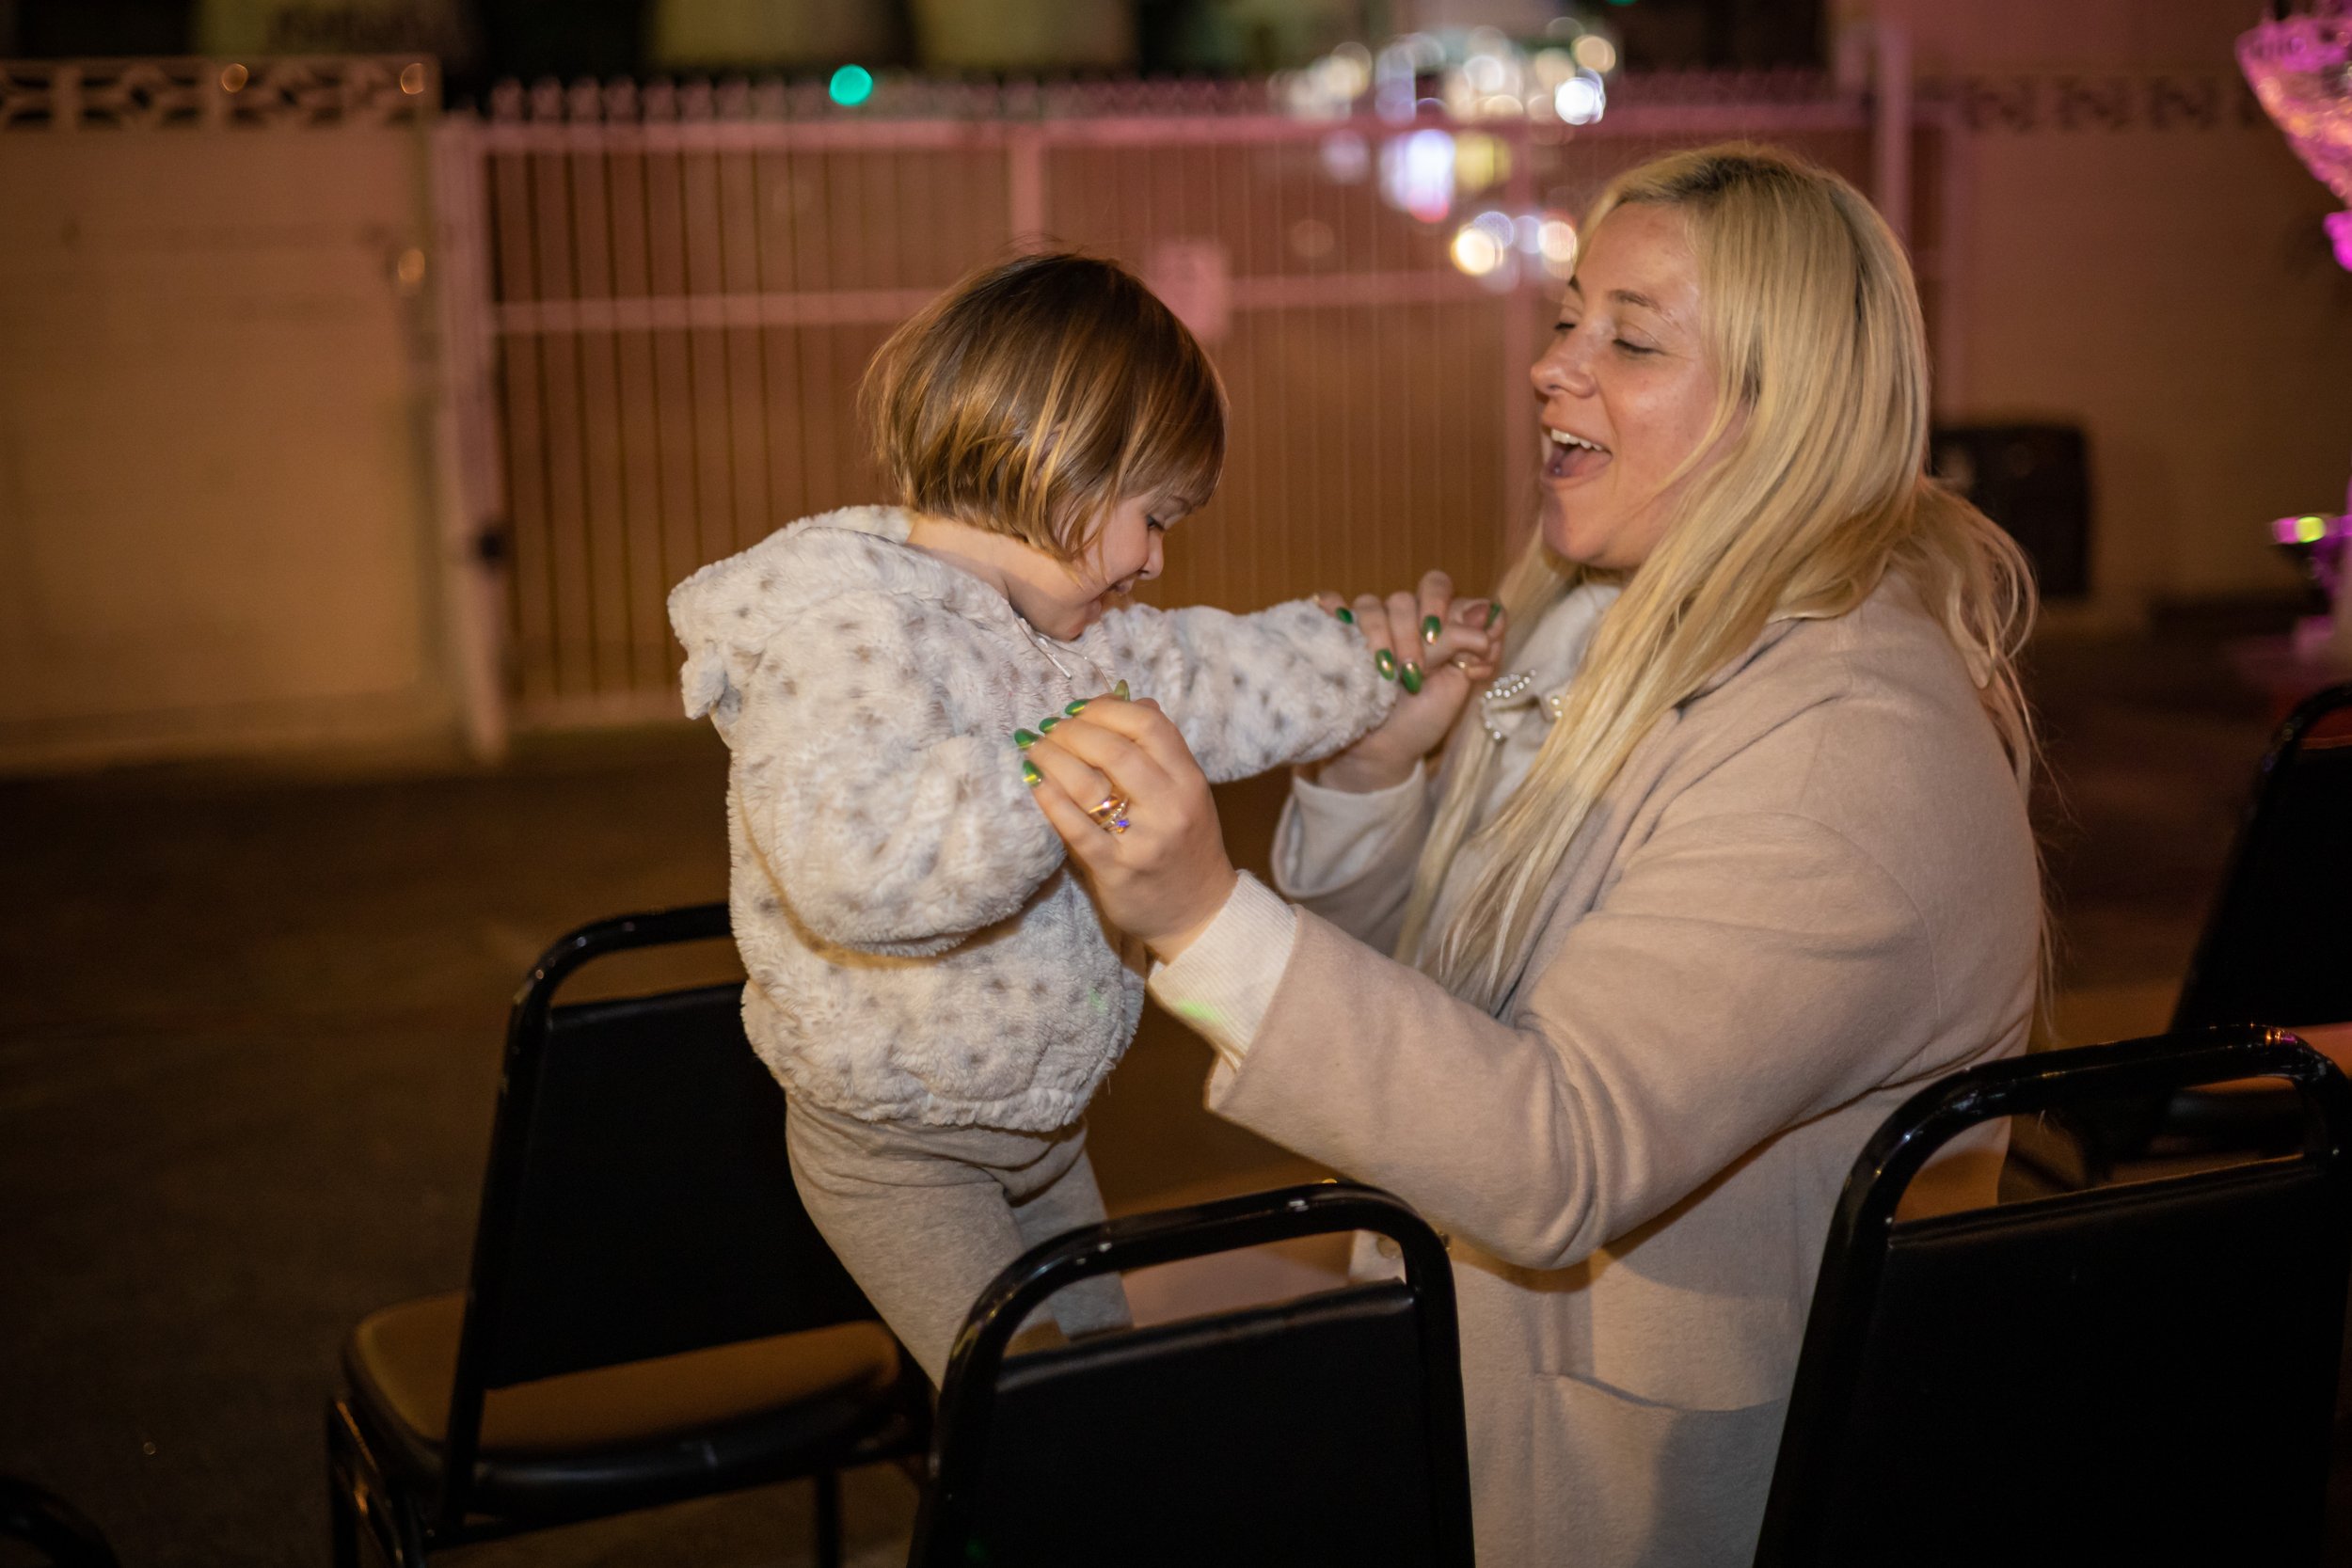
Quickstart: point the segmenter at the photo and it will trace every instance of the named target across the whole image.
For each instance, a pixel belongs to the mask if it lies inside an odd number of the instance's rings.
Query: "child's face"
[[[1164,532],[1190,509],[1185,503],[1167,496],[1149,496],[1118,502],[1087,550],[1075,562],[1053,562],[1051,569],[1014,588],[1015,606],[1039,631],[1064,641],[1079,636],[1139,583],[1158,578],[1164,565]]]

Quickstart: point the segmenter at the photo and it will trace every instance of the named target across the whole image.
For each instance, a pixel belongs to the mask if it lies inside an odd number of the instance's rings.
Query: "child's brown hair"
[[[862,396],[878,462],[899,505],[1010,535],[1067,562],[1082,555],[1113,505],[1141,496],[1168,496],[1188,511],[1206,502],[1220,475],[1225,451],[1225,394],[1217,374],[1192,334],[1152,292],[1118,262],[1057,251],[1026,256],[971,274],[899,327],[881,348],[867,372]]]

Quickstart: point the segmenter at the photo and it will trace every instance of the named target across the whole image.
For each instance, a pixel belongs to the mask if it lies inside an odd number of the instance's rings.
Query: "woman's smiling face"
[[[1581,564],[1623,571],[1648,559],[1690,475],[1673,477],[1704,439],[1715,413],[1717,378],[1702,335],[1697,263],[1683,220],[1672,208],[1639,203],[1613,209],[1591,235],[1565,293],[1550,346],[1530,370],[1546,434],[1541,525],[1544,540],[1557,554]]]

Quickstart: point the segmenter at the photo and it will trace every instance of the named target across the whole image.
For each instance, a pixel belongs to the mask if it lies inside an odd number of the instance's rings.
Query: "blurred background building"
[[[1915,250],[1938,367],[1939,467],[2000,504],[2041,560],[2059,626],[2126,627],[2178,603],[2293,603],[2304,590],[2265,520],[2338,508],[2352,430],[2352,278],[2331,261],[2320,220],[2331,206],[2253,101],[2231,55],[2244,0],[0,0],[0,770],[286,748],[444,747],[495,758],[515,731],[637,722],[674,713],[666,586],[801,514],[873,496],[849,400],[866,358],[890,326],[964,268],[1041,239],[1104,249],[1140,267],[1208,340],[1233,390],[1236,431],[1227,486],[1156,596],[1239,602],[1402,581],[1434,561],[1470,582],[1489,579],[1528,512],[1535,445],[1523,378],[1590,198],[1612,172],[1664,148],[1742,135],[1793,145],[1867,189]]]

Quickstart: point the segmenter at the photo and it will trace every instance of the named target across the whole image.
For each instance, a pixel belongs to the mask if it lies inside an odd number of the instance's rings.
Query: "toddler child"
[[[1099,917],[1024,780],[1035,776],[1020,748],[1089,700],[1155,699],[1216,782],[1330,754],[1378,723],[1397,689],[1355,626],[1303,599],[1251,615],[1127,606],[1124,594],[1161,571],[1164,534],[1210,498],[1224,461],[1224,392],[1204,353],[1168,309],[1125,270],[1100,259],[1030,255],[971,276],[894,334],[868,372],[865,401],[881,466],[900,503],[810,516],[692,576],[670,594],[688,715],[709,715],[732,751],[728,801],[733,931],[748,972],[743,1011],[750,1039],[786,1087],[791,1168],[807,1211],[883,1317],[936,1383],[965,1315],[989,1280],[1030,1245],[1104,1217],[1084,1146],[1083,1109],[1136,1032],[1146,966]],[[1124,1290],[1108,1276],[1064,1290],[1048,1306],[1066,1335],[1125,1324]]]

